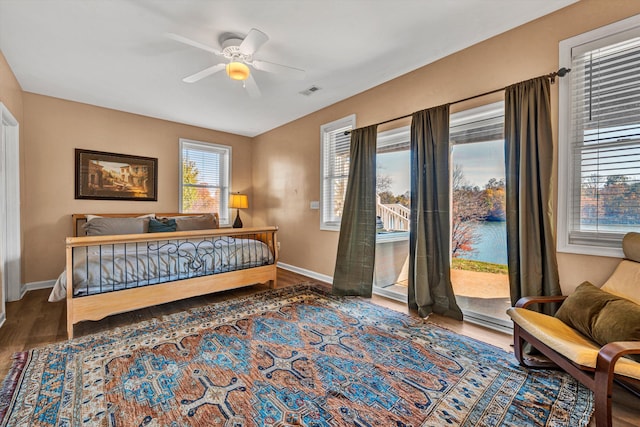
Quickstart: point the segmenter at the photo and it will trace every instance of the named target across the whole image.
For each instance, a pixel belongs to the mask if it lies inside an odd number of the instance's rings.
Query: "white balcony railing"
[[[409,223],[410,209],[400,204],[382,204],[380,201],[380,197],[377,197],[376,215],[380,218],[383,224],[383,228],[386,230],[409,231]]]

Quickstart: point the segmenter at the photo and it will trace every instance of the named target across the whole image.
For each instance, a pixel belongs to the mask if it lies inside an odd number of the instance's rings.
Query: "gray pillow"
[[[82,226],[88,236],[118,235],[127,234],[137,234],[146,233],[148,230],[149,218],[119,218],[102,217],[98,218],[93,218]]]
[[[190,216],[183,216],[169,217],[176,220],[176,231],[183,231],[200,230],[215,229],[220,228],[213,214],[202,214],[204,215]]]

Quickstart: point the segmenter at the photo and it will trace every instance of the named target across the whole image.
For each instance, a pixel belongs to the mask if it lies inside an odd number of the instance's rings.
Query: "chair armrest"
[[[515,307],[525,308],[532,304],[541,303],[551,303],[562,302],[568,297],[563,295],[559,295],[557,296],[535,296],[523,297],[519,299],[516,303]]]
[[[608,363],[614,362],[619,358],[631,354],[640,354],[640,341],[621,341],[617,342],[612,342],[607,344],[601,348],[598,354],[598,364],[601,358]]]
[[[621,357],[632,354],[640,354],[640,341],[622,341],[618,342],[611,342],[602,347],[598,353],[596,365],[596,382],[598,387],[610,387],[605,382],[611,383],[612,380],[616,362]]]

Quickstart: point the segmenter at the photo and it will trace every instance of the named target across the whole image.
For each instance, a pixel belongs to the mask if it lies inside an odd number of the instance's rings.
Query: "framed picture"
[[[157,201],[157,158],[153,158],[120,154],[79,149],[75,149],[75,199],[84,199],[117,200]]]

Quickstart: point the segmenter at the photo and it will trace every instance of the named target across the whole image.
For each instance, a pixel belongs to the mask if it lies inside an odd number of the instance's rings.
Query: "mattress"
[[[221,236],[207,238],[167,240],[149,242],[120,244],[106,244],[83,247],[73,248],[73,296],[79,297],[180,280],[273,264],[274,258],[268,246],[259,240]],[[58,278],[49,298],[51,302],[66,299],[66,270]]]

